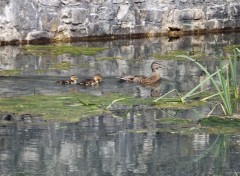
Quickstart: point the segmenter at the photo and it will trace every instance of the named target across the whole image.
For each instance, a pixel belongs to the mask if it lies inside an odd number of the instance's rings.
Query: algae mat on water
[[[99,52],[104,50],[107,48],[91,47],[82,47],[76,46],[58,45],[25,45],[27,46],[23,46],[22,49],[26,54],[36,55],[37,56],[58,55],[66,54],[77,55],[95,55]]]
[[[7,113],[19,115],[26,114],[39,115],[43,117],[43,119],[49,120],[71,122],[78,121],[82,118],[101,114],[105,111],[109,104],[110,104],[115,100],[122,99],[121,103],[128,105],[133,103],[140,104],[142,100],[140,98],[138,101],[134,98],[124,95],[112,94],[106,94],[102,96],[96,96],[87,94],[75,93],[70,93],[62,95],[35,95],[18,97],[8,98],[0,98],[0,113]]]

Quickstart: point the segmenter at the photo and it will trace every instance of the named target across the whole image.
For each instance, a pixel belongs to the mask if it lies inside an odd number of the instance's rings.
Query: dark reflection
[[[65,54],[58,56],[48,55],[42,56],[26,55],[21,49],[21,47],[13,46],[7,46],[1,47],[0,54],[0,71],[13,70],[20,72],[17,76],[0,76],[1,85],[0,86],[0,97],[31,94],[50,94],[69,91],[68,89],[75,89],[75,91],[84,91],[76,87],[56,87],[54,83],[58,80],[63,79],[68,79],[70,75],[74,74],[79,78],[79,82],[87,78],[92,77],[99,72],[103,77],[103,83],[99,89],[103,92],[115,91],[117,89],[122,93],[144,92],[145,88],[147,93],[141,97],[151,96],[155,96],[163,94],[173,88],[181,92],[185,92],[191,90],[199,81],[203,77],[201,69],[193,62],[185,60],[176,60],[174,56],[172,58],[160,58],[161,62],[165,67],[161,69],[161,77],[164,83],[161,83],[160,88],[155,87],[149,91],[148,88],[133,84],[118,84],[116,78],[125,75],[150,75],[151,71],[150,66],[155,59],[154,54],[167,57],[171,51],[181,50],[187,55],[194,56],[196,60],[200,61],[202,65],[206,67],[211,74],[216,69],[217,63],[215,59],[216,55],[216,41],[220,49],[220,55],[225,56],[221,47],[240,43],[239,37],[240,33],[224,34],[208,36],[186,36],[170,42],[165,37],[144,39],[108,41],[102,42],[87,42],[75,43],[71,45],[90,47],[103,47],[107,49],[94,56],[88,56],[84,55],[76,56]],[[64,70],[53,69],[55,65],[63,62],[68,62],[73,66],[68,69]],[[166,90],[164,87],[170,87]],[[143,93],[135,93],[139,95]]]
[[[228,136],[211,135],[204,133],[197,133],[190,135],[173,134],[165,132],[159,132],[156,130],[162,126],[155,120],[165,116],[161,112],[154,110],[136,110],[129,113],[127,118],[120,119],[109,116],[101,116],[87,119],[81,122],[72,124],[48,124],[40,126],[32,126],[16,125],[4,127],[0,126],[0,175],[64,175],[94,175],[98,176],[113,175],[190,175],[233,175],[239,172],[240,164],[240,150],[239,146],[240,136],[226,137]],[[221,147],[222,142],[229,147]],[[218,149],[220,153],[215,153]]]
[[[0,124],[0,175],[43,175],[60,176],[64,175],[79,176],[90,176],[153,175],[231,175],[240,175],[240,161],[240,135],[230,136],[212,135],[205,133],[196,133],[189,135],[161,132],[160,128],[168,128],[168,126],[158,123],[163,118],[171,117],[192,119],[196,121],[203,116],[207,114],[212,110],[211,106],[200,106],[190,110],[160,110],[143,106],[122,107],[113,105],[111,110],[114,114],[90,118],[78,123],[70,124],[63,124],[53,123],[47,124],[38,117],[32,117],[28,113],[16,118],[13,114],[0,116],[5,122]],[[144,86],[133,83],[121,83],[115,78],[124,75],[150,75],[151,71],[148,67],[155,59],[152,54],[168,55],[169,51],[182,50],[191,56],[197,53],[201,56],[196,58],[211,74],[216,68],[217,62],[212,58],[216,57],[216,43],[220,46],[240,44],[239,32],[233,34],[223,34],[212,36],[186,36],[171,41],[166,37],[135,40],[121,40],[105,42],[86,42],[76,43],[72,45],[91,47],[102,47],[109,48],[94,56],[74,56],[66,54],[58,56],[42,56],[26,55],[18,46],[5,46],[0,49],[0,71],[11,70],[19,71],[19,75],[13,76],[0,76],[0,97],[11,97],[25,95],[45,94],[49,95],[70,92],[90,93],[99,96],[106,93],[114,93],[131,94],[138,97],[158,97],[173,89],[181,93],[189,91],[206,77],[196,64],[187,60],[160,59],[165,68],[161,70],[161,80],[152,86]],[[57,85],[56,81],[62,79],[68,79],[70,75],[76,74],[80,81],[93,76],[97,73],[103,74],[103,82],[98,86],[82,88],[76,85]],[[54,65],[67,61],[74,66],[66,70],[59,70],[53,69]],[[208,82],[201,87],[201,91],[209,88],[211,82]],[[221,49],[220,55],[225,56]]]

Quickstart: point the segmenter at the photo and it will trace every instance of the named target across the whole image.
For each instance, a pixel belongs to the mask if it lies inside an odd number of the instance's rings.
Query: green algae
[[[39,56],[47,56],[51,55],[56,56],[64,54],[68,54],[76,56],[79,55],[90,55],[88,56],[96,55],[97,53],[102,51],[106,49],[107,48],[91,47],[80,47],[76,46],[58,45],[27,45],[20,48],[22,49],[24,53]]]
[[[205,126],[209,126],[214,127],[212,126],[225,127],[240,127],[240,119],[236,118],[230,117],[223,118],[214,116],[209,116],[211,117],[201,119],[200,122],[201,125]]]
[[[70,122],[74,121],[78,121],[83,118],[90,116],[99,115],[103,113],[109,111],[105,108],[115,100],[119,98],[123,98],[123,101],[116,103],[127,104],[133,104],[131,103],[139,104],[144,103],[139,99],[137,100],[131,97],[126,95],[110,94],[106,94],[102,96],[96,96],[87,94],[77,93],[70,93],[62,95],[36,95],[26,96],[7,98],[0,98],[0,113],[7,113],[19,115],[26,114],[30,114],[43,117],[43,119],[50,120],[63,121]]]
[[[192,108],[202,106],[206,104],[205,102],[199,101],[193,101],[185,103],[174,101],[170,101],[172,99],[169,99],[169,101],[161,101],[157,101],[155,106],[158,108],[165,109],[177,109],[181,110],[192,109]]]
[[[120,105],[129,106],[130,109],[134,105],[146,105],[153,108],[152,100],[151,98],[144,100],[146,99],[132,97],[128,95],[114,94],[105,94],[101,96],[97,96],[81,93],[68,93],[61,95],[36,95],[26,96],[7,98],[0,98],[0,113],[5,114],[12,114],[19,115],[30,114],[34,116],[40,116],[44,120],[50,121],[69,122],[76,122],[82,119],[99,115],[110,113],[115,110],[115,104]],[[164,128],[151,129],[156,132],[161,132],[178,133],[187,135],[192,134],[198,132],[205,133],[203,132],[214,134],[234,134],[240,132],[240,119],[226,118],[214,117],[204,118],[198,121],[193,120],[184,118],[172,118],[168,117],[166,118],[155,119],[156,122],[165,126]],[[141,133],[145,132],[150,129],[138,129],[139,130],[128,131],[135,133]],[[194,101],[193,106],[197,105]]]
[[[129,130],[129,132],[134,133],[145,133],[149,131],[150,130],[155,132],[156,134],[162,132],[170,133],[174,134],[191,135],[197,133],[219,134],[225,134],[223,135],[234,134],[239,134],[240,130],[239,125],[240,120],[235,124],[236,121],[234,119],[233,121],[229,119],[226,121],[232,121],[225,124],[224,125],[224,120],[221,119],[219,122],[220,117],[216,117],[214,120],[210,120],[210,121],[214,121],[214,123],[210,122],[212,123],[206,122],[207,118],[203,120],[202,119],[198,122],[194,121],[190,119],[170,118],[161,118],[157,120],[158,123],[164,125],[160,128],[144,129]]]
[[[232,54],[235,48],[239,48],[240,50],[240,45],[230,45],[223,47],[224,52],[227,53],[231,53]]]
[[[100,61],[103,60],[124,60],[124,58],[122,57],[105,57],[103,58],[97,58],[95,59]]]
[[[203,55],[200,51],[191,50],[193,51],[177,50],[170,50],[172,51],[168,51],[166,54],[162,54],[154,53],[152,55],[155,59],[162,60],[176,60],[183,61],[187,59],[181,58],[176,58],[176,56],[183,55],[190,56],[195,59],[207,58],[205,57],[207,56]]]
[[[193,121],[189,119],[177,118],[160,118],[159,121],[161,124],[169,124],[174,125],[172,124],[176,125],[180,125],[180,124],[182,125],[193,124]]]
[[[1,70],[0,72],[0,76],[14,76],[19,74],[20,72],[20,70],[16,70],[12,69],[14,70]]]

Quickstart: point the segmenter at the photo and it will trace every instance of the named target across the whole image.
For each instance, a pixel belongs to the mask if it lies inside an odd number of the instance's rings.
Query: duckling
[[[76,75],[72,75],[70,78],[70,80],[60,80],[55,83],[57,83],[62,85],[69,84],[77,84],[77,81],[78,79]]]
[[[80,82],[79,85],[88,86],[93,85],[91,86],[95,85],[100,84],[98,83],[102,82],[102,76],[100,74],[96,74],[92,79],[87,79]]]
[[[158,62],[159,61],[155,61],[151,64],[152,74],[150,76],[138,75],[132,76],[132,75],[121,77],[120,76],[120,80],[124,80],[126,81],[138,83],[147,85],[148,84],[152,84],[156,82],[160,79],[160,69],[158,68],[162,68],[165,67]]]

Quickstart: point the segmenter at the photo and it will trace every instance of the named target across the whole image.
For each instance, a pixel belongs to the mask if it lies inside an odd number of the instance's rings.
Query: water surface
[[[211,111],[212,106],[201,106],[188,110],[164,110],[141,106],[132,107],[126,114],[123,107],[114,107],[117,111],[110,115],[100,115],[75,123],[58,123],[39,121],[33,121],[30,116],[28,120],[9,123],[0,121],[0,175],[45,175],[54,176],[69,175],[73,176],[86,175],[92,176],[141,175],[184,175],[230,175],[240,175],[240,135],[218,135],[205,132],[200,133],[195,127],[189,134],[168,132],[169,125],[160,124],[161,118],[171,117],[187,119],[191,119],[196,122]],[[150,65],[155,59],[153,54],[165,55],[171,51],[182,50],[187,54],[192,51],[200,53],[200,59],[206,58],[200,61],[210,72],[214,71],[217,65],[216,56],[216,43],[221,47],[240,43],[239,33],[233,34],[223,34],[212,36],[186,36],[174,41],[167,38],[158,38],[131,40],[123,40],[99,42],[86,42],[76,43],[72,45],[91,47],[103,47],[107,49],[94,56],[72,56],[68,54],[57,56],[37,56],[26,54],[17,46],[7,46],[1,47],[0,56],[0,71],[11,70],[18,70],[18,75],[0,76],[0,97],[10,97],[39,94],[49,95],[70,92],[83,92],[100,96],[107,93],[115,93],[128,94],[138,97],[159,97],[170,90],[175,89],[182,93],[189,91],[202,80],[205,76],[195,63],[189,61],[172,59],[159,61],[166,67],[161,72],[162,80],[153,87],[143,86],[127,83],[121,83],[115,78],[123,75],[134,74],[142,74],[147,75],[151,74]],[[55,82],[60,79],[68,79],[70,75],[74,74],[78,76],[80,80],[90,77],[97,73],[102,74],[104,78],[103,83],[97,87],[59,86]],[[54,65],[63,62],[69,62],[75,66],[66,70],[60,70],[52,69]],[[202,89],[211,86],[208,82]],[[221,56],[225,55],[221,52]]]
[[[213,135],[205,133],[198,133],[197,130],[194,134],[188,135],[165,132],[158,132],[157,128],[163,128],[163,126],[159,125],[153,117],[159,117],[156,111],[149,111],[141,115],[133,114],[124,119],[120,119],[104,116],[100,116],[88,119],[78,123],[70,124],[49,124],[38,126],[21,125],[5,126],[0,127],[0,170],[1,175],[59,175],[84,176],[129,175],[190,175],[237,175],[240,171],[240,136]]]

